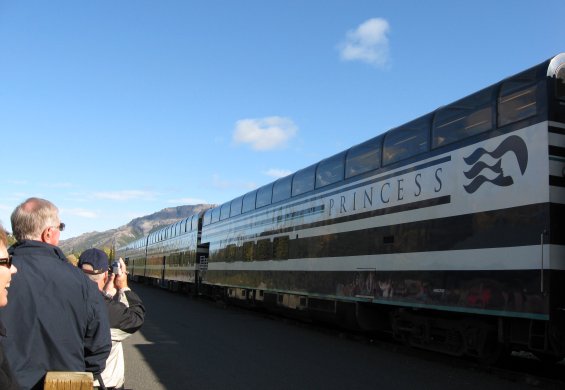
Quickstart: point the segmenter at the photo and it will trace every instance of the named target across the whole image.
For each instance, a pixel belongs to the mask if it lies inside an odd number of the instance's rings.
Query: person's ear
[[[51,227],[47,227],[42,233],[41,236],[41,240],[46,243],[49,243],[51,239],[52,236]]]

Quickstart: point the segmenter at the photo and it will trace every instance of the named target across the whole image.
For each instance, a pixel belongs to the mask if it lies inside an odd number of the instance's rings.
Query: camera
[[[117,260],[116,260],[112,262],[112,273],[117,276],[121,274],[121,266],[119,261]]]

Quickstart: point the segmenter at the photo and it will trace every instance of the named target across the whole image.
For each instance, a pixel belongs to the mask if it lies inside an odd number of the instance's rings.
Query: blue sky
[[[132,219],[172,206],[206,202],[219,204],[336,153],[545,60],[565,49],[564,0],[393,1],[317,0],[252,1],[210,0],[30,1],[0,0],[0,129],[4,170],[0,180],[0,219],[10,231],[9,215],[20,202],[33,195],[54,201],[67,228],[61,239],[119,227]]]

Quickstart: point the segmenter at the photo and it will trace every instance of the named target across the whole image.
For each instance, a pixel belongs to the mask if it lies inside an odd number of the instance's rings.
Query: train
[[[115,253],[128,261],[131,278],[175,290],[181,290],[309,319],[325,321],[366,332],[388,332],[404,344],[458,356],[469,356],[486,361],[511,350],[528,351],[547,362],[565,358],[565,52],[539,64],[295,172],[210,209],[157,230],[117,249]]]

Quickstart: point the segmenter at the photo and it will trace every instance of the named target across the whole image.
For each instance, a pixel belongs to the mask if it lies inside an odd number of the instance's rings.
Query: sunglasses
[[[10,255],[9,257],[5,258],[0,258],[0,266],[4,266],[7,268],[11,268],[12,262],[12,256]]]
[[[51,227],[56,228],[60,231],[64,231],[66,225],[64,225],[66,224],[62,222],[57,226],[53,226]]]

